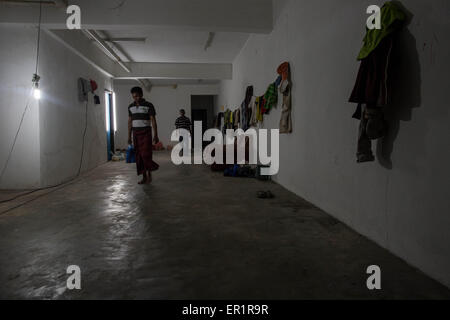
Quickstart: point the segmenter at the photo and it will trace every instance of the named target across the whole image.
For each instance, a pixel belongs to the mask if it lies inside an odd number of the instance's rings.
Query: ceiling
[[[107,75],[115,79],[151,79],[152,83],[158,82],[162,85],[174,83],[199,84],[211,81],[228,80],[232,78],[232,63],[246,43],[251,34],[268,34],[273,28],[273,0],[98,0],[94,1],[90,0],[55,0],[45,2],[42,18],[42,29],[47,30],[50,34]],[[40,12],[38,2],[19,0],[15,2],[0,0],[0,23],[27,25],[35,25]],[[80,22],[81,30],[68,30],[66,6],[70,3],[79,6],[81,14]]]
[[[146,38],[145,42],[135,41],[127,41],[115,42],[114,45],[122,49],[115,52],[125,61],[146,62],[198,63],[232,63],[235,58],[248,39],[249,34],[232,32],[216,32],[210,47],[204,50],[209,37],[209,32],[168,28],[153,28],[152,30],[144,31],[120,30],[115,30],[103,31],[102,34],[107,38]]]
[[[219,80],[206,80],[196,79],[198,80],[190,79],[152,79],[150,83],[154,86],[172,86],[176,84],[179,85],[212,85],[219,84]],[[129,80],[122,79],[118,79],[114,81],[116,82],[115,83],[126,85],[134,85],[137,83],[136,80],[127,79]]]

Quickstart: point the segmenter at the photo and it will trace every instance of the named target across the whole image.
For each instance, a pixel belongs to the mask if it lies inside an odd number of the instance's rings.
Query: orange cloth
[[[281,75],[283,80],[287,80],[289,78],[290,68],[289,62],[284,62],[278,67],[277,72],[277,73]]]

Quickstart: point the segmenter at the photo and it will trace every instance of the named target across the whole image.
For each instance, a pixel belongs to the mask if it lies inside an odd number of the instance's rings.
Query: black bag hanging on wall
[[[78,93],[80,102],[87,102],[88,100],[88,94],[91,90],[91,85],[89,81],[83,78],[79,78],[78,81]]]

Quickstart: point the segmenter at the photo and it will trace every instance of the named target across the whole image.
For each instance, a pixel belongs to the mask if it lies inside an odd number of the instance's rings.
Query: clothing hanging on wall
[[[263,114],[267,114],[270,113],[271,109],[276,107],[277,106],[278,98],[278,92],[276,84],[276,82],[270,84],[264,96],[265,102],[264,108],[263,110]]]
[[[233,120],[231,120],[235,127],[239,127],[245,131],[252,127],[256,127],[264,121],[264,115],[269,114],[272,109],[277,107],[278,101],[278,86],[283,98],[282,102],[282,114],[280,122],[280,133],[292,133],[292,123],[291,112],[292,108],[291,99],[291,91],[290,66],[288,62],[284,62],[277,69],[278,76],[276,80],[269,85],[264,95],[257,97],[253,96],[254,92],[253,86],[248,86],[246,90],[246,95],[244,100],[236,111],[232,113]],[[227,118],[227,114],[225,114],[225,118]]]
[[[358,103],[356,110],[352,117],[361,121],[358,137],[357,158],[357,163],[370,162],[375,160],[372,150],[372,145],[371,140],[375,140],[381,138],[386,132],[386,126],[383,114],[383,107],[387,105],[388,101],[388,85],[387,81],[389,66],[389,59],[392,47],[392,35],[383,40],[377,48],[366,58],[362,60],[354,89],[350,98],[350,102]],[[384,128],[381,136],[367,134],[366,130],[368,123],[372,124],[377,122],[377,126]]]
[[[387,2],[382,8],[381,12],[382,18],[382,29],[367,30],[363,47],[360,52],[358,58],[361,62],[357,77],[356,82],[349,101],[358,104],[352,117],[361,121],[358,136],[357,159],[358,163],[374,161],[375,157],[373,156],[371,140],[375,140],[382,137],[386,134],[387,128],[383,113],[383,109],[388,103],[389,98],[388,85],[389,62],[392,50],[394,38],[394,33],[400,29],[406,19],[406,15],[402,12],[400,7],[394,2]]]
[[[362,60],[368,57],[371,52],[373,52],[384,39],[401,28],[403,24],[406,19],[406,15],[398,4],[393,1],[385,3],[381,9],[381,29],[377,29],[367,30],[364,40],[364,44],[358,56],[358,60]]]
[[[354,114],[354,118],[361,119],[361,104],[365,104],[371,107],[382,107],[387,105],[388,99],[388,84],[387,84],[389,64],[389,60],[392,48],[393,40],[392,35],[383,40],[375,50],[371,52],[368,57],[362,60],[360,66],[354,88],[350,97],[349,101],[359,104],[359,106]]]
[[[290,78],[290,67],[289,62],[284,62],[278,67],[277,72],[280,76],[282,81],[283,80],[286,80]],[[281,84],[281,81],[280,82]]]
[[[224,120],[223,133],[226,133],[227,128],[228,129],[232,129],[233,127],[233,113],[231,110],[227,109],[224,113]]]
[[[290,70],[290,66],[288,62],[285,62],[278,67],[277,72],[281,77],[281,81],[279,89],[282,96],[282,111],[280,123],[280,134],[288,134],[292,133],[293,129],[292,124],[292,102],[291,91]]]
[[[253,92],[254,90],[253,86],[248,86],[246,90],[246,93],[245,98],[240,107],[240,116],[241,128],[245,131],[249,128],[250,124],[251,114],[251,108],[250,103],[253,96]]]
[[[264,106],[264,97],[262,96],[260,97],[256,97],[255,102],[255,116],[256,124],[260,123],[258,122],[263,122],[263,115],[262,110]]]
[[[241,122],[240,115],[240,109],[236,109],[234,112],[233,117],[233,128],[236,129],[240,128],[240,120]]]
[[[224,114],[225,113],[221,112],[217,115],[215,123],[215,128],[216,128],[220,130],[222,129],[222,125],[224,116]]]
[[[256,113],[257,115],[256,108],[257,108],[256,103],[256,97],[252,96],[248,107],[249,111],[249,126],[252,127],[257,126]]]
[[[360,163],[366,162],[370,162],[375,160],[372,150],[372,140],[381,139],[386,133],[387,126],[384,117],[383,112],[381,108],[370,108],[365,105],[363,109],[362,107],[362,112],[358,138],[357,157],[357,162]]]
[[[283,134],[288,134],[292,133],[292,128],[291,105],[291,86],[289,81],[287,80],[283,80],[280,86],[280,91],[283,96],[282,112],[281,116],[280,125],[280,133]]]

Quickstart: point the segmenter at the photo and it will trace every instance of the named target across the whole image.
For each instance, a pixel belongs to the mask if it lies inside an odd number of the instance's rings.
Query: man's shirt
[[[189,118],[185,116],[182,116],[178,118],[175,123],[176,129],[185,129],[189,131],[191,130],[191,122]]]
[[[151,128],[151,116],[155,116],[156,112],[154,107],[152,103],[148,102],[143,98],[139,103],[132,103],[128,108],[130,118],[131,116],[133,130],[140,130],[144,129]]]

